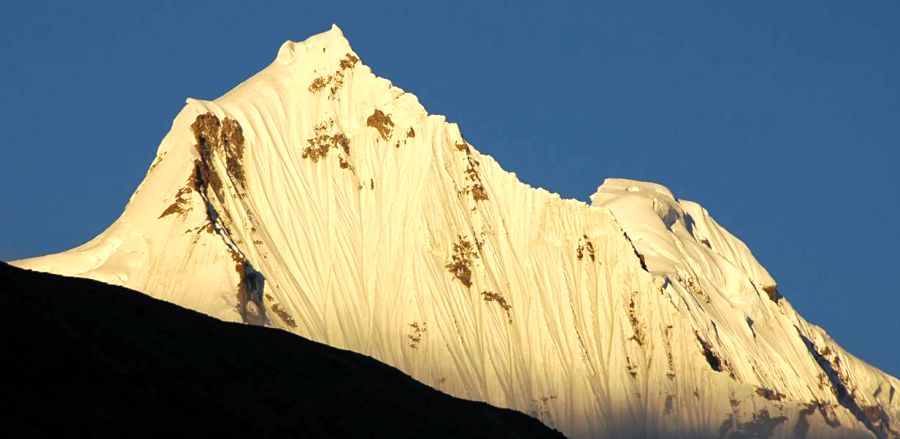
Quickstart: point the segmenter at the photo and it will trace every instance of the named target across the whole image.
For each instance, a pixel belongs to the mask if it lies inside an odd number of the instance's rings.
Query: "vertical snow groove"
[[[223,240],[235,264],[235,271],[238,277],[238,283],[236,287],[237,311],[244,323],[262,326],[269,324],[263,299],[265,277],[253,267],[238,247],[228,231],[226,222],[230,217],[226,211],[224,217],[218,213],[210,199],[209,189],[213,190],[220,204],[225,206],[225,189],[213,163],[215,153],[224,155],[228,180],[233,182],[236,189],[244,190],[243,154],[244,140],[242,128],[236,120],[228,118],[222,124],[212,112],[199,115],[191,126],[196,142],[195,147],[201,159],[195,161],[194,184],[204,204],[208,220],[212,226],[213,231]]]
[[[638,258],[641,267],[644,271],[649,272],[649,270],[646,264],[645,257],[640,253],[638,251],[631,238],[622,226],[613,211],[609,209],[605,209],[612,219],[615,224],[619,229],[627,242],[631,248],[634,254]]]
[[[794,326],[806,346],[809,353],[820,367],[827,378],[830,384],[838,403],[844,407],[862,424],[879,439],[887,439],[899,433],[891,431],[889,427],[884,423],[880,426],[875,425],[875,422],[869,418],[864,410],[856,400],[854,392],[848,388],[847,384],[843,380],[838,371],[838,366],[822,354],[812,340],[802,333],[799,327]]]
[[[695,330],[695,335],[697,340],[701,347],[704,356],[711,369],[716,372],[724,372],[724,363],[712,348],[712,344],[701,336],[700,333]]]

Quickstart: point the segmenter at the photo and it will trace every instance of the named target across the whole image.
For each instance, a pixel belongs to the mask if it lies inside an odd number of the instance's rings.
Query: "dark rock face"
[[[330,347],[277,330],[222,322],[130,290],[93,281],[26,271],[0,264],[0,306],[9,311],[0,324],[0,339],[5,340],[0,359],[8,373],[0,394],[0,426],[23,437],[215,437],[402,437],[562,438],[559,434],[524,414],[450,397],[368,357]]]
[[[389,115],[387,115],[378,109],[375,109],[372,115],[367,118],[367,126],[376,129],[383,140],[388,140],[391,136],[393,131],[394,125]]]
[[[770,300],[776,303],[782,298],[781,294],[778,291],[777,286],[771,285],[767,286],[763,286],[762,290],[766,293]]]
[[[225,163],[227,176],[237,190],[243,191],[245,187],[245,175],[243,165],[244,146],[245,141],[242,128],[236,120],[227,117],[221,122],[213,113],[206,113],[198,116],[191,126],[196,142],[196,147],[201,157],[201,174],[202,178],[216,194],[220,201],[224,201],[223,182],[221,177],[215,171],[213,163],[214,156],[221,156]]]

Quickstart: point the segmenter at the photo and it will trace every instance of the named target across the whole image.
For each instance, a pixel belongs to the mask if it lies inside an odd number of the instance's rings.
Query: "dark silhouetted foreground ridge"
[[[5,435],[14,432],[22,437],[181,437],[189,434],[201,437],[405,437],[562,438],[560,434],[524,414],[452,397],[425,386],[393,368],[362,355],[336,349],[278,330],[222,322],[127,289],[93,281],[25,271],[0,263],[0,306],[6,311],[0,327],[0,358],[7,373],[0,389],[0,421]]]

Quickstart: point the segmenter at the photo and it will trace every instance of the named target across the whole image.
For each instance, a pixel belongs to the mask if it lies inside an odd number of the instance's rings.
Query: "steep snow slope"
[[[678,200],[662,185],[624,180],[606,180],[588,205],[525,185],[466,142],[456,125],[426,112],[414,96],[377,77],[361,63],[338,28],[297,43],[285,42],[272,65],[215,101],[188,100],[159,149],[156,159],[119,220],[93,241],[64,253],[16,262],[19,266],[118,283],[223,319],[280,327],[327,344],[366,353],[448,393],[530,413],[572,437],[668,436],[673,437],[895,437],[900,429],[900,382],[845,352],[820,329],[804,321],[778,293],[775,282],[741,242],[719,226],[700,205]]]

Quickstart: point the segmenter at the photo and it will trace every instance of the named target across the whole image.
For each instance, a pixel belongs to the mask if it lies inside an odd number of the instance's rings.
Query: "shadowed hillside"
[[[130,290],[93,281],[25,271],[0,263],[0,306],[7,312],[0,324],[0,360],[8,372],[0,391],[0,426],[27,437],[71,436],[116,437],[168,437],[192,434],[209,437],[407,437],[562,438],[535,419],[513,411],[454,398],[418,383],[403,373],[363,355],[336,349],[278,330],[222,322]]]

